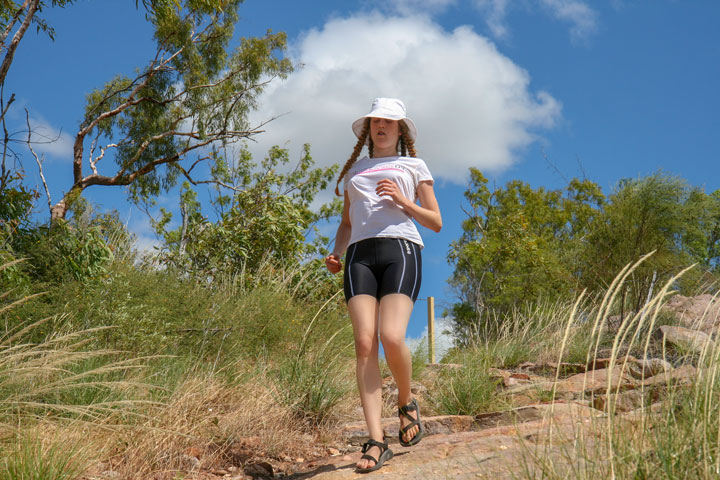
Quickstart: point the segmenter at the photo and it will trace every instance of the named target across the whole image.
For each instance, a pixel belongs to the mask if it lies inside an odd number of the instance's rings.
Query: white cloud
[[[545,11],[557,19],[569,23],[571,38],[575,41],[585,39],[597,29],[597,14],[584,0],[538,0],[538,2]],[[506,16],[511,5],[510,0],[474,0],[475,7],[486,15],[486,23],[494,37],[501,39],[505,38],[510,34],[506,21]],[[530,5],[525,2],[514,2],[512,6],[523,5],[527,8]]]
[[[486,21],[488,27],[495,38],[506,38],[508,35],[508,30],[505,22],[508,0],[475,0],[475,4],[478,9],[486,13],[487,16]]]
[[[452,334],[452,323],[450,318],[446,317],[435,318],[435,345],[436,361],[441,362],[445,354],[453,347],[454,337]],[[428,328],[426,325],[421,335],[417,338],[408,338],[406,342],[412,353],[424,340],[427,347]]]
[[[309,31],[291,46],[291,55],[296,63],[303,64],[286,81],[272,83],[259,100],[260,111],[253,113],[254,122],[283,115],[265,127],[267,132],[258,137],[258,143],[248,145],[256,158],[262,158],[270,145],[289,145],[292,158],[298,158],[302,144],[309,141],[316,164],[325,166],[346,161],[356,141],[350,129],[351,122],[368,112],[373,99],[381,96],[401,98],[408,106],[408,116],[414,120],[419,130],[417,146],[418,155],[426,160],[435,177],[462,184],[470,166],[497,171],[507,168],[517,160],[517,153],[537,139],[535,129],[552,127],[560,115],[560,104],[546,92],[530,92],[528,73],[499,52],[492,43],[465,25],[449,33],[426,17],[387,17],[374,13],[329,21],[322,28]]]
[[[575,40],[582,40],[595,31],[597,27],[597,13],[588,6],[585,2],[577,0],[540,0],[542,5],[551,12],[554,17],[560,20],[570,23],[570,29],[571,37]]]
[[[163,244],[157,237],[148,216],[144,213],[131,207],[126,222],[126,227],[131,233],[135,235],[136,239],[134,247],[142,254],[151,254],[156,251],[154,247],[159,247]],[[160,217],[159,210],[153,214],[158,218]]]
[[[52,159],[63,160],[68,162],[72,162],[74,140],[72,136],[54,127],[49,123],[41,118],[36,118],[30,117],[30,124],[32,132],[33,149],[39,156],[43,154]],[[26,136],[23,140],[27,140]]]
[[[380,6],[388,6],[393,10],[404,15],[412,15],[421,12],[427,13],[434,12],[440,12],[457,3],[457,0],[395,0],[389,3],[385,2],[375,2]]]

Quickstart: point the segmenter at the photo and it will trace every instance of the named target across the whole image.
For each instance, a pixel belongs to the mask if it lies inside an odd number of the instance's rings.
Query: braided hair
[[[336,196],[341,196],[339,190],[339,184],[352,166],[356,162],[358,157],[361,152],[366,140],[368,144],[369,155],[372,159],[373,155],[374,146],[371,138],[368,139],[370,127],[370,118],[366,118],[364,122],[363,127],[353,151],[343,168],[336,183],[335,192]],[[416,157],[416,152],[413,139],[410,137],[409,130],[404,121],[399,121],[400,134],[396,149],[400,151],[401,156],[405,156]]]

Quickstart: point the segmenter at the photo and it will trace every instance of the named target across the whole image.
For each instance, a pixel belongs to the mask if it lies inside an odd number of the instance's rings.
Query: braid
[[[410,157],[416,157],[416,152],[414,142],[410,136],[408,128],[406,124],[401,119],[400,123],[399,121],[401,134],[400,137],[401,155],[406,156],[406,147]]]
[[[336,183],[335,192],[336,196],[341,196],[339,190],[339,183],[341,182],[348,171],[356,161],[359,155],[360,154],[368,136],[369,130],[369,117],[364,121],[364,125],[360,135],[352,153],[350,157],[347,161],[342,170]],[[370,156],[372,156],[373,146],[371,139],[369,143]]]

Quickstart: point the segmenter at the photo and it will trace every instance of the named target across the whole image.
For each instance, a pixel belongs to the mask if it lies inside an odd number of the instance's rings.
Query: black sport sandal
[[[389,449],[388,444],[379,442],[373,439],[369,439],[362,447],[362,452],[364,455],[360,458],[374,461],[375,463],[372,467],[363,469],[359,468],[355,468],[357,473],[368,473],[377,470],[382,467],[383,463],[393,457],[393,452]],[[373,445],[379,448],[381,452],[378,459],[366,453]]]
[[[399,440],[401,445],[405,447],[416,445],[423,438],[424,432],[423,426],[420,420],[420,413],[418,405],[415,399],[413,398],[410,403],[398,409],[398,414],[400,418],[405,417],[412,422],[399,430]],[[403,436],[415,426],[418,426],[418,433],[408,442],[403,441]],[[407,413],[415,410],[417,418],[414,418]]]

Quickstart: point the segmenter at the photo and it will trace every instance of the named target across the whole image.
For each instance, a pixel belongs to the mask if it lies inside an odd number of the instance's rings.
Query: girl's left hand
[[[406,205],[408,201],[406,197],[402,194],[399,188],[395,182],[391,180],[387,179],[383,179],[377,183],[376,192],[379,196],[387,196],[391,197],[394,202],[398,205],[402,207]]]

